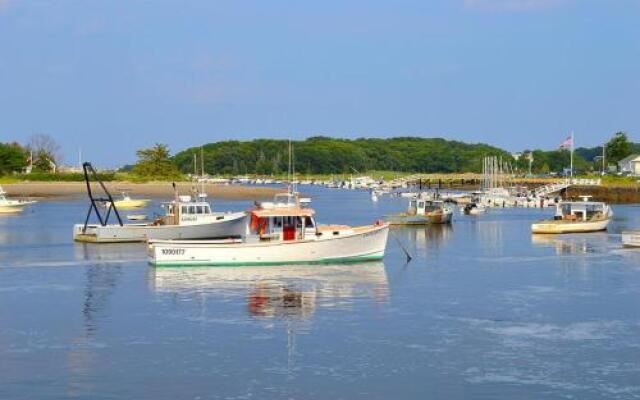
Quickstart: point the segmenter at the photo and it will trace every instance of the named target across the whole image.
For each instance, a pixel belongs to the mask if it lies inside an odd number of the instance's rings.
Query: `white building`
[[[635,154],[627,157],[619,161],[618,164],[619,171],[622,173],[628,173],[634,175],[640,175],[640,154]]]

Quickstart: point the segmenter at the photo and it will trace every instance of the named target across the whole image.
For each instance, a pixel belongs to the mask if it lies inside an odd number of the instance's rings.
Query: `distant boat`
[[[407,212],[389,216],[385,216],[386,221],[393,225],[414,225],[437,224],[442,224],[451,223],[453,212],[442,200],[426,200],[423,193],[411,199],[408,206]]]
[[[613,215],[612,211],[606,203],[589,201],[589,196],[580,196],[584,199],[581,201],[563,201],[557,204],[555,217],[551,220],[543,220],[532,224],[532,233],[551,234],[596,232],[606,230],[609,223]]]
[[[637,231],[623,231],[622,234],[622,240],[623,246],[628,247],[640,247],[640,231],[635,230]]]
[[[9,199],[6,197],[6,193],[0,185],[0,214],[14,214],[22,212],[25,207],[31,204],[37,203],[36,201],[24,200],[19,200]]]
[[[461,210],[462,214],[467,215],[477,215],[486,212],[486,208],[483,205],[473,202],[467,204],[463,207],[461,207]]]
[[[130,196],[128,191],[121,190],[122,198],[114,202],[116,207],[123,210],[130,209],[141,208],[145,207],[150,200],[146,199],[134,199]]]

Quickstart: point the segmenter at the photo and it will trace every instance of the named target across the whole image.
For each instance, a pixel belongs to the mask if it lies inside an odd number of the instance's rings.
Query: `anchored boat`
[[[0,185],[0,214],[15,214],[20,212],[27,206],[36,203],[36,201],[7,199],[6,193]]]
[[[152,223],[141,223],[123,224],[115,202],[103,183],[98,178],[90,163],[84,163],[84,171],[88,194],[91,202],[87,216],[84,224],[75,224],[73,231],[73,236],[75,241],[102,243],[129,242],[144,242],[150,239],[203,239],[240,237],[246,232],[246,214],[242,212],[213,212],[209,203],[202,198],[195,199],[190,196],[179,196],[175,190],[175,200],[165,205],[165,215],[157,218]],[[97,181],[107,197],[101,198],[94,197],[89,180],[89,172]],[[95,211],[99,224],[88,224],[92,211]],[[118,220],[118,224],[109,224],[108,220],[112,212]],[[98,205],[106,202],[107,207],[103,215],[100,211]]]
[[[129,209],[142,208],[146,206],[149,201],[148,199],[134,199],[130,196],[128,191],[121,190],[122,198],[115,201],[115,206],[120,209]]]
[[[461,213],[465,215],[478,215],[483,213],[487,210],[486,209],[482,204],[479,204],[474,202],[470,202],[461,208]]]
[[[622,234],[622,240],[623,246],[628,247],[640,247],[640,231],[635,230],[637,231],[623,231]]]
[[[593,232],[606,230],[609,223],[613,215],[611,208],[606,203],[589,201],[590,196],[581,196],[583,201],[563,201],[557,204],[556,213],[553,219],[540,221],[532,224],[532,232],[546,234],[579,233]]]
[[[413,225],[440,224],[451,223],[453,212],[442,200],[426,200],[424,194],[420,194],[410,200],[407,212],[394,215],[384,216],[388,223],[392,225]]]
[[[342,225],[317,225],[314,216],[316,211],[301,204],[297,195],[293,193],[276,195],[274,202],[262,202],[250,211],[250,219],[249,233],[241,239],[212,241],[156,240],[149,240],[149,249],[150,263],[159,266],[200,265],[218,266],[304,264],[369,261],[383,259],[388,233],[388,225],[380,221],[368,226],[353,227]]]
[[[190,196],[179,196],[179,200],[166,204],[166,215],[156,218],[152,223],[110,224],[105,225],[97,224],[75,224],[74,229],[74,241],[103,243],[114,242],[144,242],[150,239],[202,239],[239,237],[245,233],[246,227],[246,214],[242,212],[231,213],[213,212],[208,202],[192,200]]]

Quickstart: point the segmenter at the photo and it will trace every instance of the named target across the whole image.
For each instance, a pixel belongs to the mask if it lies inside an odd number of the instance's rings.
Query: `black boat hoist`
[[[94,211],[99,222],[102,226],[106,226],[111,215],[112,209],[120,226],[123,226],[123,223],[112,196],[100,178],[90,162],[85,162],[82,164],[87,191],[87,193],[91,203],[89,207],[82,232],[85,233],[87,228],[92,211]],[[106,197],[94,197],[94,196],[91,186],[91,178],[100,185]],[[106,209],[102,213],[98,205],[102,206],[103,204],[106,205]]]

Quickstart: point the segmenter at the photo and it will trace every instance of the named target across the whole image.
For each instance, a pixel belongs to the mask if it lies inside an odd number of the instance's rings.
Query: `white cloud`
[[[470,9],[474,9],[482,11],[499,12],[522,12],[543,10],[553,8],[564,4],[568,0],[464,0],[464,6]]]

